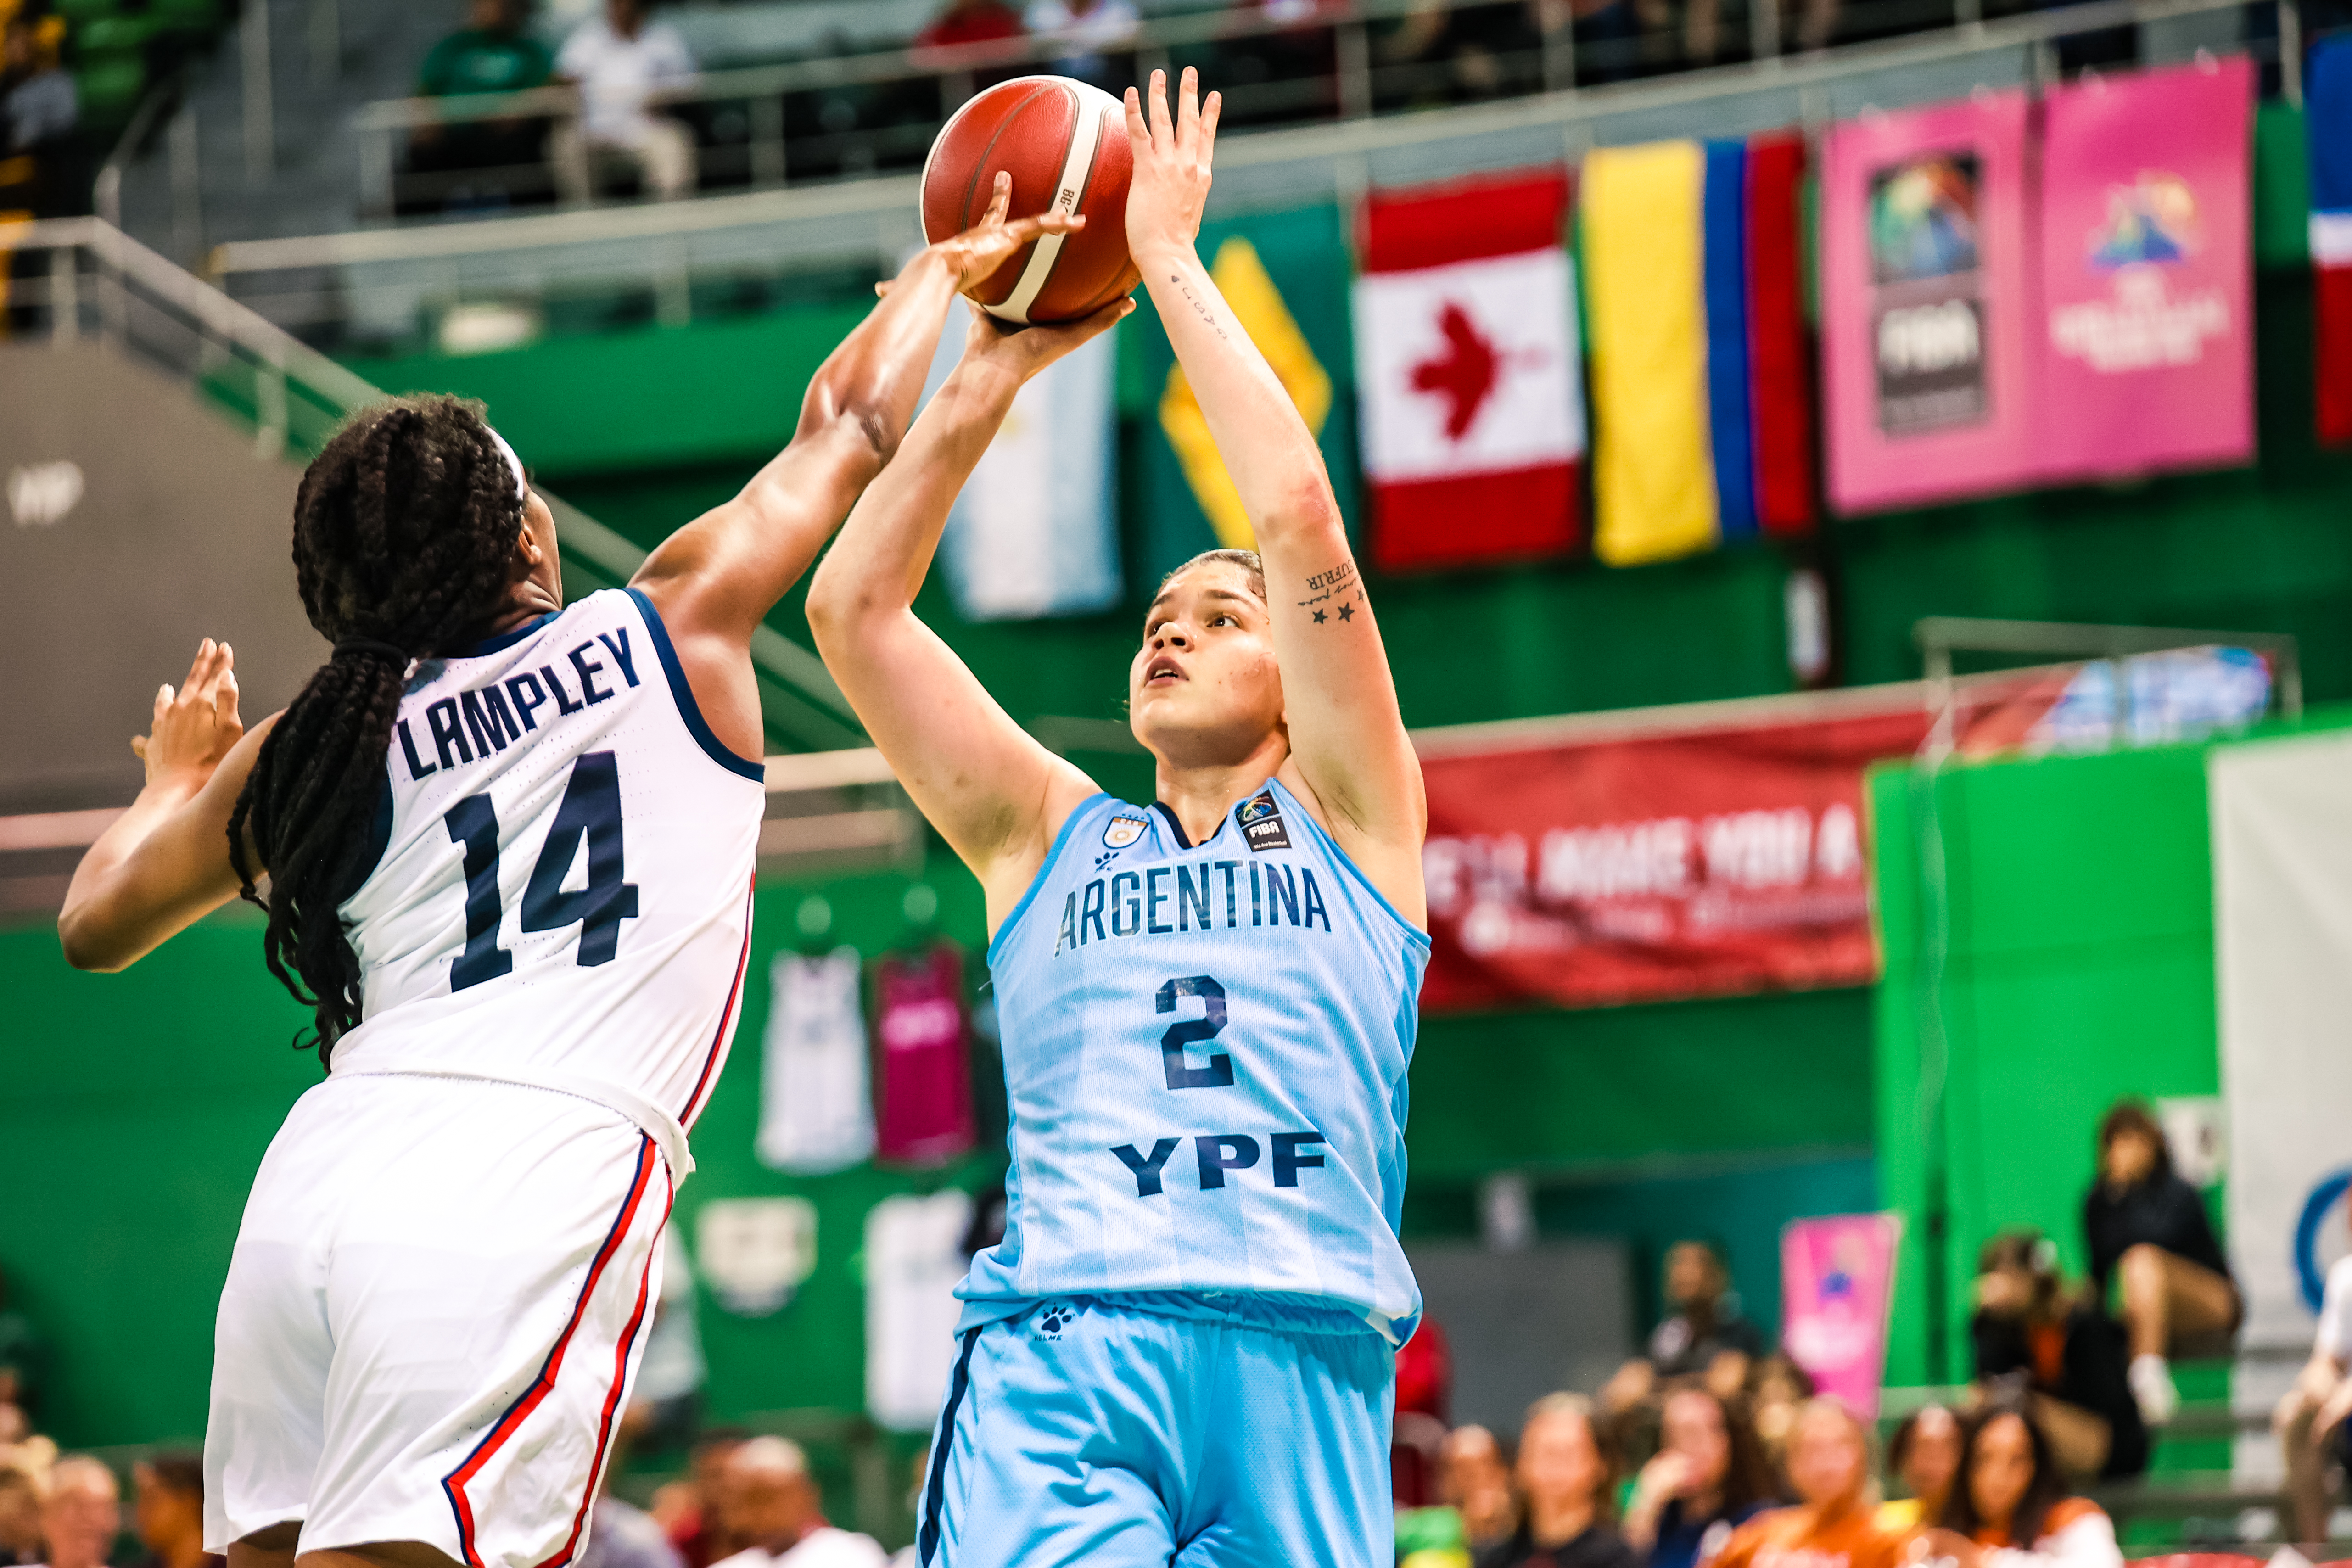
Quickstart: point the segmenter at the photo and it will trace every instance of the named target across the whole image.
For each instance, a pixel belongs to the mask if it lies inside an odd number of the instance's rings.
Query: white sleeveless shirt
[[[332,1075],[396,1072],[500,1079],[580,1094],[621,1112],[662,1143],[678,1179],[691,1168],[684,1137],[716,1085],[740,1011],[751,928],[751,895],[764,797],[761,765],[729,752],[703,721],[655,605],[632,590],[602,592],[501,637],[415,667],[399,705],[368,874],[341,908],[363,972],[362,1022],[332,1047]]]

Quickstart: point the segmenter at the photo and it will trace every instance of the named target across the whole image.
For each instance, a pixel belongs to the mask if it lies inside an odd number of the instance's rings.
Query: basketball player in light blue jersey
[[[1388,1468],[1394,1351],[1414,1330],[1421,1300],[1395,1234],[1404,1181],[1406,1079],[1423,965],[1423,787],[1371,611],[1314,438],[1194,252],[1220,103],[1186,70],[1173,117],[1162,75],[1126,103],[1135,171],[1126,215],[1131,249],[1249,515],[1261,552],[1212,551],[1169,576],[1151,605],[1129,676],[1132,729],[1157,761],[1156,801],[1118,801],[1026,735],[909,608],[955,499],[1027,377],[1124,312],[1120,306],[1075,326],[1008,332],[977,314],[961,363],[852,516],[814,586],[809,611],[827,661],[911,796],[982,882],[1013,1113],[1007,1233],[966,1278],[957,1358],[919,1508],[924,1567],[1387,1564],[1394,1559]]]

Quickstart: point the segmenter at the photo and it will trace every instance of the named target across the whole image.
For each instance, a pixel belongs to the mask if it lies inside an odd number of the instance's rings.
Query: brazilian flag
[[[1197,249],[1220,289],[1318,437],[1344,519],[1354,537],[1360,510],[1349,308],[1350,262],[1340,210],[1332,205],[1234,216],[1204,224]],[[1139,431],[1140,511],[1143,577],[1136,585],[1146,598],[1163,574],[1201,551],[1219,547],[1254,547],[1255,535],[1209,435],[1205,420],[1142,289],[1138,291],[1140,308],[1126,325],[1121,350],[1122,408]]]

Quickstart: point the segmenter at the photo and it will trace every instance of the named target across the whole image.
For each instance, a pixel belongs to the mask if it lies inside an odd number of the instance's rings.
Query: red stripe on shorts
[[[621,1244],[650,1184],[656,1145],[643,1133],[631,1190],[593,1261],[568,1322],[532,1383],[507,1410],[459,1468],[445,1478],[443,1485],[456,1514],[465,1561],[474,1568],[487,1568],[475,1544],[476,1522],[465,1489],[552,1390],[567,1351],[605,1268]],[[571,1544],[549,1562],[559,1565],[571,1554]],[[623,1355],[635,1331],[635,1319],[628,1333],[623,1337]],[[604,1440],[600,1436],[597,1466],[601,1469]],[[639,1311],[643,1310],[643,1289],[641,1284]],[[594,1490],[593,1471],[588,1494]]]
[[[700,1073],[679,1120],[681,1127],[690,1131],[710,1081],[722,1047],[730,1031],[747,972],[752,924],[751,895],[756,889],[756,875],[751,888],[747,889],[744,940],[735,977]]]

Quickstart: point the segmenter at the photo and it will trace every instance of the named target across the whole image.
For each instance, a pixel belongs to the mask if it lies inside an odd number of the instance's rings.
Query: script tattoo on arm
[[[1199,316],[1223,340],[1230,341],[1216,314],[1180,274],[1171,274],[1171,280]]]
[[[1309,608],[1313,625],[1327,625],[1334,614],[1341,624],[1351,621],[1365,598],[1354,562],[1350,559],[1306,580],[1310,595],[1295,602],[1299,607]]]

